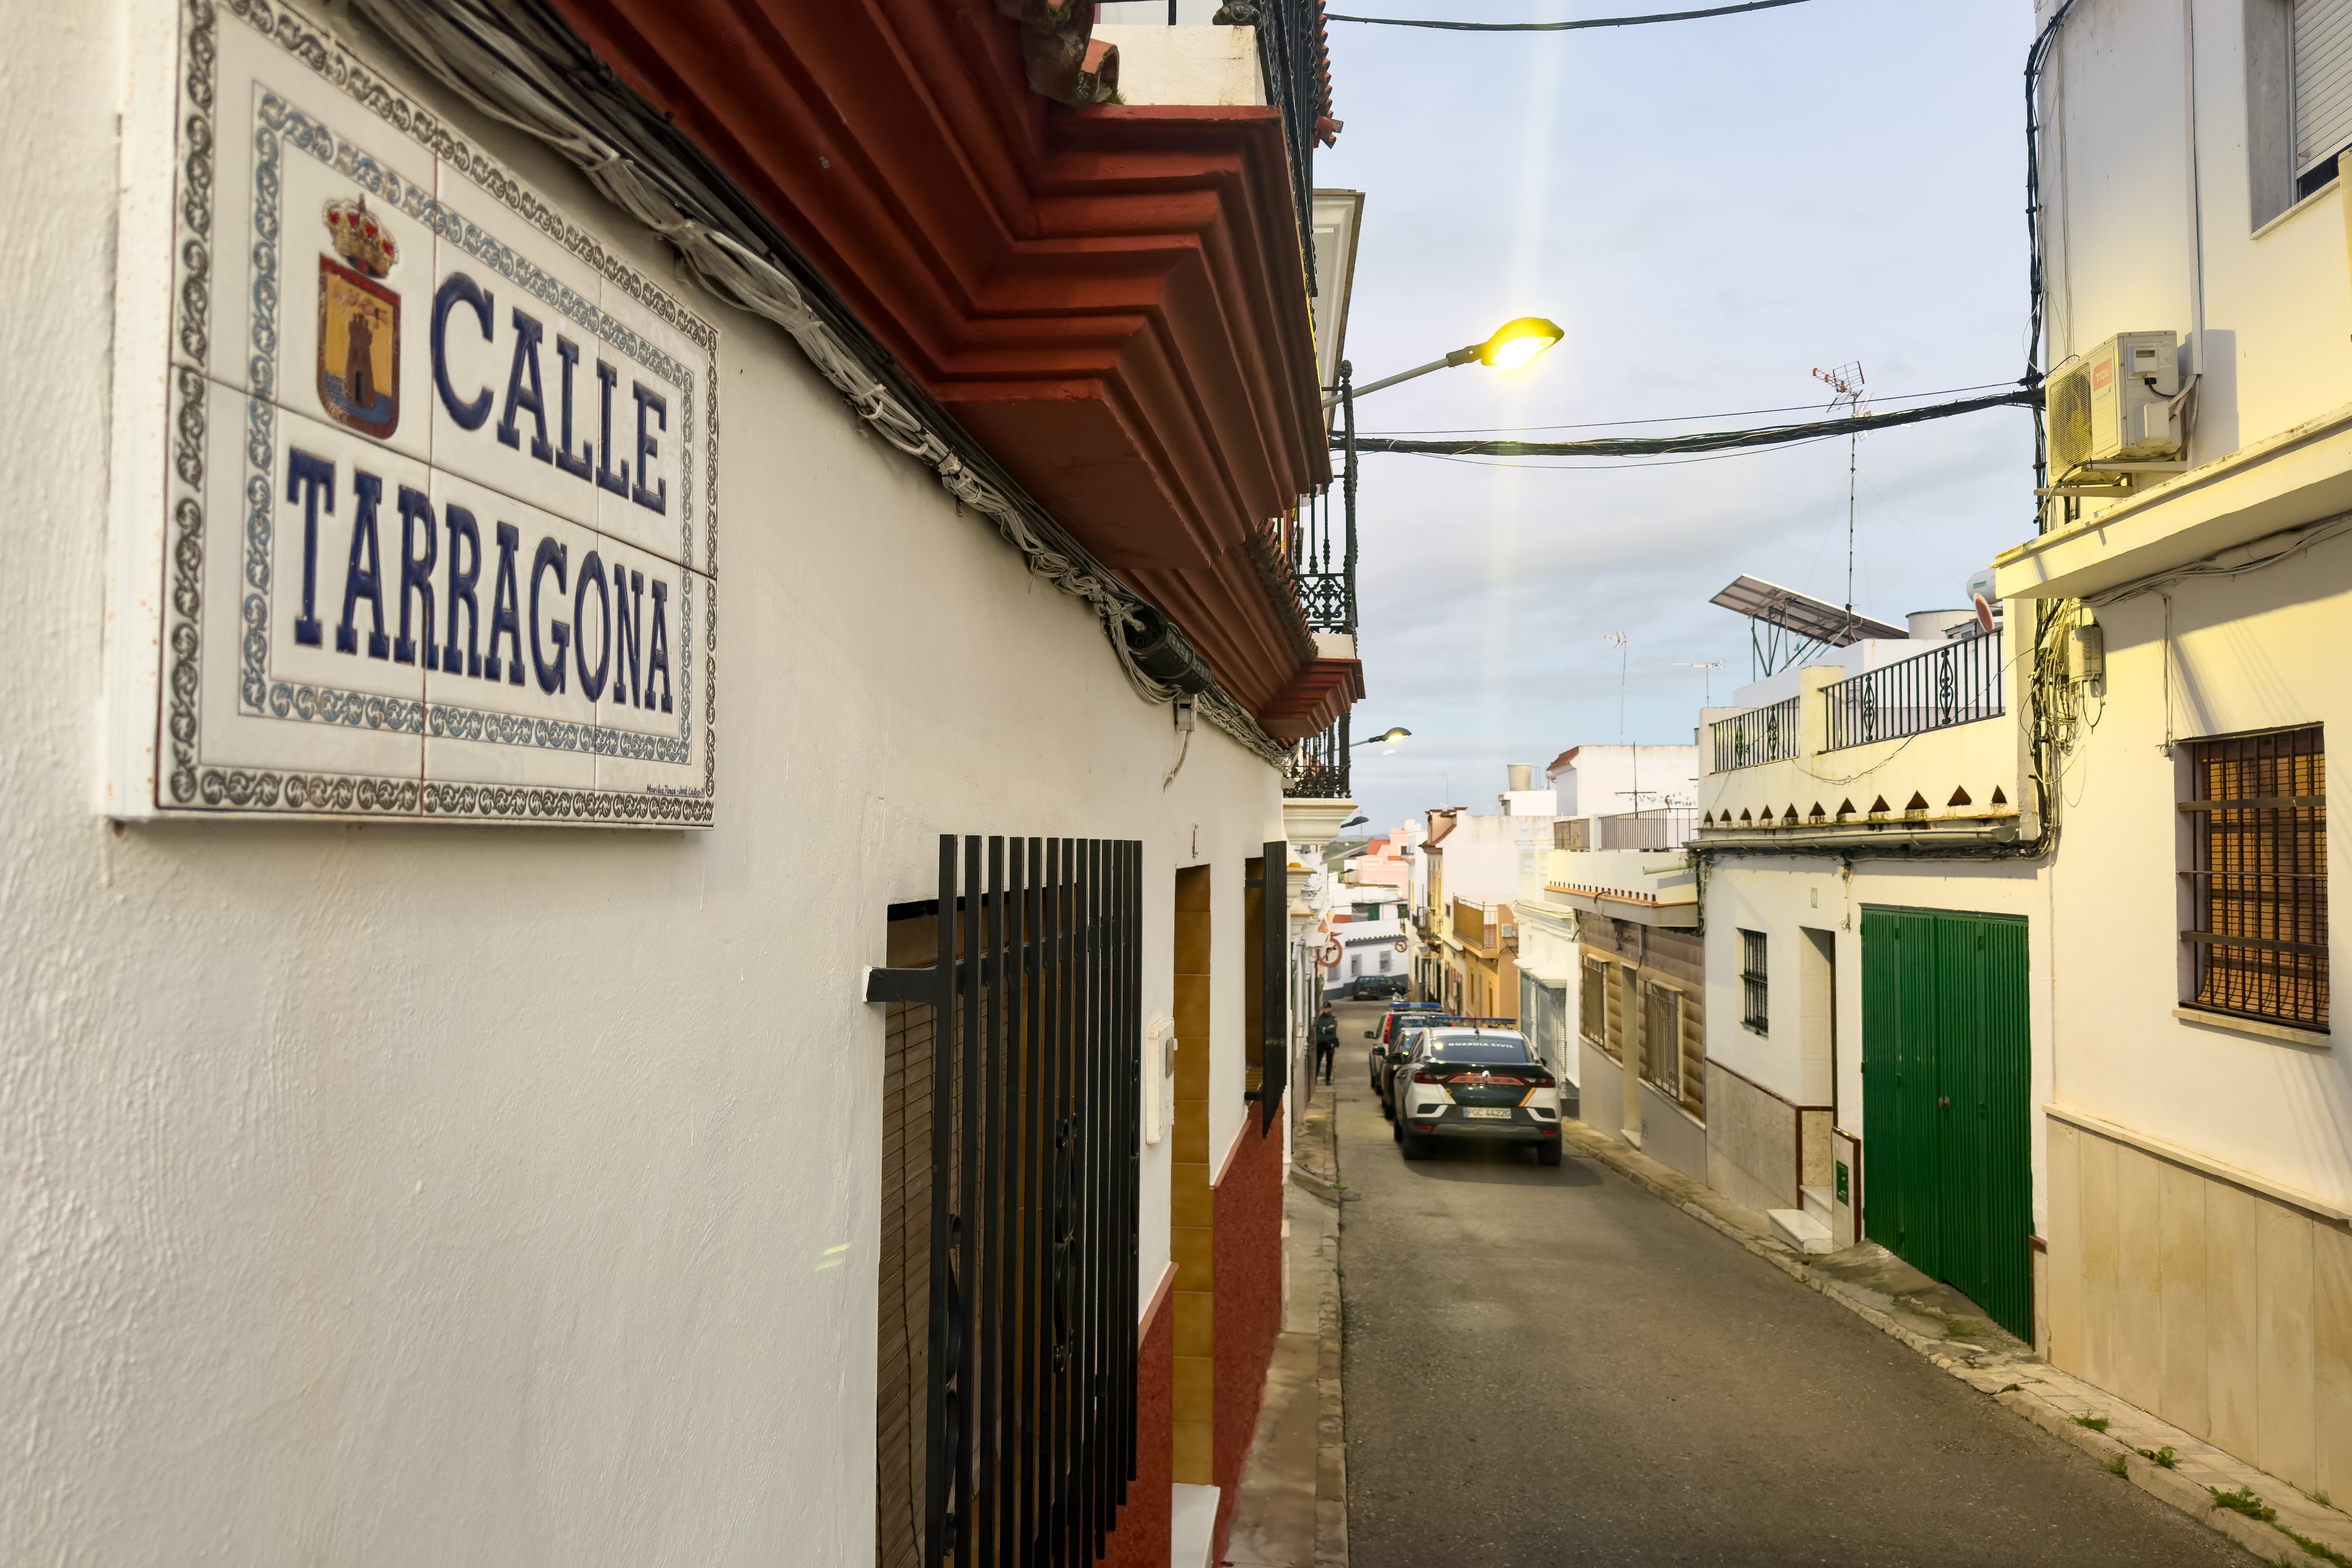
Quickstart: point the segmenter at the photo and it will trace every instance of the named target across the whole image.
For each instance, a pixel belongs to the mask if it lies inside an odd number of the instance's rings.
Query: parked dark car
[[[1559,1091],[1557,1080],[1517,1031],[1438,1026],[1415,1032],[1413,1056],[1391,1074],[1395,1138],[1406,1161],[1419,1160],[1439,1141],[1463,1140],[1530,1145],[1541,1164],[1557,1165],[1561,1162]]]
[[[1411,1030],[1439,1021],[1452,1021],[1437,1003],[1393,1003],[1378,1028],[1366,1030],[1364,1035],[1376,1042],[1369,1054],[1370,1081],[1376,1093],[1384,1090],[1383,1065],[1391,1055],[1401,1057],[1409,1045]]]
[[[1406,988],[1406,977],[1401,974],[1355,976],[1351,983],[1350,998],[1359,1001],[1403,997]]]

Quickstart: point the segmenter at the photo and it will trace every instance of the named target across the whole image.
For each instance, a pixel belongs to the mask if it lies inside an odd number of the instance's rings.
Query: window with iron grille
[[[1743,1006],[1742,1022],[1745,1026],[1760,1034],[1769,1033],[1769,1000],[1767,962],[1767,938],[1765,933],[1743,930],[1739,931]]]
[[[1654,1087],[1679,1103],[1683,1098],[1682,1044],[1682,996],[1677,990],[1653,983],[1645,987],[1643,1046],[1642,1077]]]
[[[2187,830],[2181,837],[2185,961],[2182,1002],[2188,1006],[2317,1030],[2327,1027],[2328,996],[2324,746],[2321,727],[2313,727],[2190,742],[2181,813]]]
[[[1580,991],[1580,1027],[1582,1037],[1605,1048],[1607,1037],[1607,988],[1610,983],[1610,965],[1603,960],[1587,957],[1582,963],[1582,977]]]
[[[930,965],[915,968],[911,942],[892,966],[869,972],[867,1000],[887,1005],[893,1066],[928,1081],[896,1086],[901,1101],[885,1152],[885,1295],[878,1365],[887,1384],[877,1408],[877,1563],[887,1568],[992,1568],[1013,1563],[1055,1568],[1098,1561],[1137,1472],[1141,992],[1141,844],[1132,841],[945,837],[940,840]]]

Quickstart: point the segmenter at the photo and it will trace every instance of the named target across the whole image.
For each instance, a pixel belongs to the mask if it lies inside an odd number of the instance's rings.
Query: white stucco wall
[[[2063,956],[2056,1094],[2061,1102],[2340,1205],[2352,1205],[2352,1068],[2340,1046],[2324,1050],[2175,1018],[2184,916],[2173,849],[2177,794],[2175,762],[2166,755],[2164,603],[2153,594],[2098,610],[2109,650],[2105,694],[2068,769],[2069,793],[2084,803],[2070,814],[2057,875],[2057,932]],[[2319,722],[2330,741],[2352,731],[2352,705],[2339,673],[2352,656],[2352,540],[2336,539],[2291,563],[2238,579],[2177,584],[2172,594],[2171,732],[2181,739]],[[2334,888],[2352,877],[2345,834],[2329,833],[2327,871]],[[2339,976],[2352,952],[2337,931],[2330,967]]]
[[[2163,597],[2154,593],[2095,609],[2108,648],[2105,686],[2088,700],[2066,774],[2053,905],[2060,963],[2054,1092],[2061,1102],[2338,1204],[2352,1199],[2352,1070],[2340,1055],[2177,1020],[2183,912],[2175,857],[2177,777],[2165,741],[2315,722],[2341,732],[2352,544],[2337,539],[2260,573],[2174,584],[2168,681]],[[2323,189],[2258,230],[2252,220],[2245,0],[2194,0],[2197,158],[2193,190],[2185,137],[2184,24],[2180,7],[2150,0],[2084,0],[2061,31],[2044,93],[2053,271],[2052,360],[2119,331],[2192,324],[2191,234],[2201,235],[2208,378],[2189,458],[2205,464],[2345,406],[2352,382],[2352,286],[2342,188]],[[2331,843],[2330,879],[2344,875],[2346,850]]]
[[[1528,875],[1540,873],[1553,847],[1553,818],[1548,816],[1473,815],[1465,812],[1456,818],[1454,826],[1441,846],[1445,855],[1442,897],[1490,904],[1507,902],[1517,897]]]
[[[1586,745],[1576,748],[1572,762],[1549,777],[1557,793],[1558,815],[1571,817],[1596,817],[1658,807],[1664,794],[1683,802],[1692,799],[1700,768],[1696,745],[1643,744],[1639,745]]]
[[[1865,1139],[1862,1068],[1863,1017],[1862,910],[1865,905],[2020,916],[2028,921],[2035,1212],[2038,1226],[2045,1216],[2041,1108],[2050,1100],[2053,975],[2046,867],[2024,860],[1905,862],[1856,858],[1846,871],[1832,857],[1724,857],[1710,866],[1705,887],[1707,1057],[1792,1103],[1803,1103],[1800,946],[1804,929],[1831,932],[1835,952],[1835,1100],[1837,1128]],[[1767,934],[1768,1034],[1759,1034],[1743,1025],[1739,932],[1742,928]]]
[[[2044,236],[2050,260],[2050,366],[2122,331],[2168,329],[2188,336],[2195,323],[2195,261],[2201,259],[2207,343],[2191,460],[2201,464],[2345,404],[2352,378],[2352,289],[2348,287],[2342,192],[2324,191],[2258,232],[2252,222],[2244,0],[2195,0],[2187,20],[2176,0],[2083,0],[2059,32],[2043,81]],[[2196,47],[2194,206],[2202,213],[2201,237],[2193,226],[2186,47],[2192,29]]]
[[[96,4],[0,14],[0,82],[37,153],[0,175],[0,229],[13,237],[0,454],[16,481],[0,564],[16,675],[0,699],[0,775],[16,814],[6,839],[0,1043],[0,1538],[11,1561],[487,1563],[862,1562],[871,1558],[881,1011],[861,1002],[864,967],[883,963],[886,905],[931,896],[940,831],[1139,837],[1146,844],[1144,1018],[1170,1011],[1171,880],[1178,865],[1216,867],[1214,1149],[1242,1123],[1243,860],[1282,832],[1275,773],[1204,723],[1179,775],[1170,715],[1134,698],[1090,616],[860,424],[779,332],[677,283],[723,333],[719,819],[710,833],[211,823],[118,828],[90,813],[99,763],[115,115],[125,45],[118,9]],[[551,155],[445,103],[457,125],[650,271],[676,268]],[[1140,1283],[1147,1299],[1168,1257],[1166,1143],[1146,1149]]]
[[[1255,26],[1233,26],[1167,25],[1165,8],[1152,5],[1157,14],[1125,22],[1105,17],[1089,36],[1119,50],[1119,101],[1138,105],[1264,105],[1266,100]]]

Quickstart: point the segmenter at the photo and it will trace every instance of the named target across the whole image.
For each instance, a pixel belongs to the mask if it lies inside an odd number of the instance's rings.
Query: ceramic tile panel
[[[2116,1283],[2110,1345],[2110,1386],[2125,1398],[2146,1409],[2157,1409],[2162,1401],[2162,1321],[2159,1177],[2158,1161],[2139,1150],[2119,1145],[2116,1147]]]
[[[245,146],[244,187],[215,214],[224,230],[215,247],[221,274],[215,294],[227,306],[211,343],[214,379],[268,397],[289,411],[368,437],[420,461],[430,455],[428,324],[432,300],[436,162],[426,150],[280,51],[276,58],[248,47],[224,55],[219,100],[223,132]]]
[[[647,826],[708,826],[713,819],[714,647],[717,332],[665,286],[620,262],[595,227],[630,222],[609,209],[566,213],[487,156],[350,45],[283,8],[190,5],[179,13],[182,71],[168,88],[175,128],[167,418],[124,422],[125,437],[165,476],[161,578],[118,588],[115,609],[140,616],[164,652],[152,749],[118,796],[156,812],[259,811]],[[161,322],[165,275],[154,268],[150,310],[125,319]]]
[[[612,601],[611,671],[599,704],[600,748],[597,788],[607,793],[707,800],[712,783],[709,749],[713,667],[708,645],[709,619],[715,613],[713,581],[620,541],[606,540],[604,566]]]
[[[2049,1226],[2049,1358],[2053,1364],[2076,1373],[2082,1369],[2082,1327],[2084,1255],[2080,1204],[2081,1185],[2080,1147],[2088,1136],[2053,1116],[2044,1118],[2047,1143]],[[1866,1215],[1869,1193],[1863,1194]]]
[[[2204,1202],[2208,1180],[2198,1173],[2168,1162],[2160,1164],[2160,1263],[2163,1323],[2161,1331],[2162,1397],[2153,1408],[2165,1418],[2191,1431],[2203,1432],[2210,1425],[2208,1392]]]
[[[2105,1387],[2114,1380],[2113,1336],[2119,1289],[2116,1223],[2116,1144],[2102,1136],[2084,1139],[2080,1152],[2081,1175],[2079,1217],[2083,1236],[2082,1376]]]
[[[716,473],[711,438],[717,418],[715,332],[668,293],[617,261],[609,264],[602,300],[616,398],[606,447],[616,483],[600,472],[602,531],[709,574],[716,570]]]
[[[435,547],[433,647],[426,649],[425,773],[434,783],[593,789],[598,703],[583,668],[572,632],[576,605],[594,603],[584,592],[588,576],[601,574],[600,537],[588,529],[445,471],[433,477],[433,504],[440,531]]]
[[[2257,1357],[2259,1296],[2258,1208],[2261,1201],[2239,1186],[2213,1182],[2206,1193],[2208,1391],[2210,1427],[2203,1434],[2218,1447],[2237,1455],[2256,1456],[2258,1444]]]
[[[2340,1499],[2352,1499],[2352,1235],[2335,1226],[2315,1224],[2312,1231],[2315,1255],[2314,1294],[2315,1489]]]
[[[2305,1489],[2316,1488],[2314,1444],[2315,1422],[2312,1398],[2315,1378],[2312,1308],[2314,1290],[2313,1223],[2304,1212],[2264,1199],[2257,1199],[2257,1237],[2259,1289],[2257,1317],[2257,1448],[2251,1458],[2263,1468]]]
[[[599,373],[615,356],[605,344],[600,304],[603,280],[591,263],[446,160],[440,165],[436,256],[423,326],[434,371],[428,403],[435,465],[576,523],[595,526],[600,508],[599,471],[608,468],[604,427],[627,419],[625,379],[617,372],[607,381]],[[560,224],[542,205],[536,213],[544,223]]]
[[[182,651],[201,672],[191,731],[200,803],[218,808],[257,804],[306,810],[323,809],[414,812],[421,766],[422,667],[394,658],[401,624],[399,558],[404,500],[430,487],[429,470],[400,454],[226,387],[208,383],[200,591],[182,601],[196,608]]]

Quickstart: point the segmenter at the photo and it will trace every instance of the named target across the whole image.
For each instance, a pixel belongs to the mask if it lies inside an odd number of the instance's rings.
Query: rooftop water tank
[[[1972,608],[1913,611],[1906,616],[1910,640],[1945,641],[1953,629],[1974,624],[1975,615]]]

